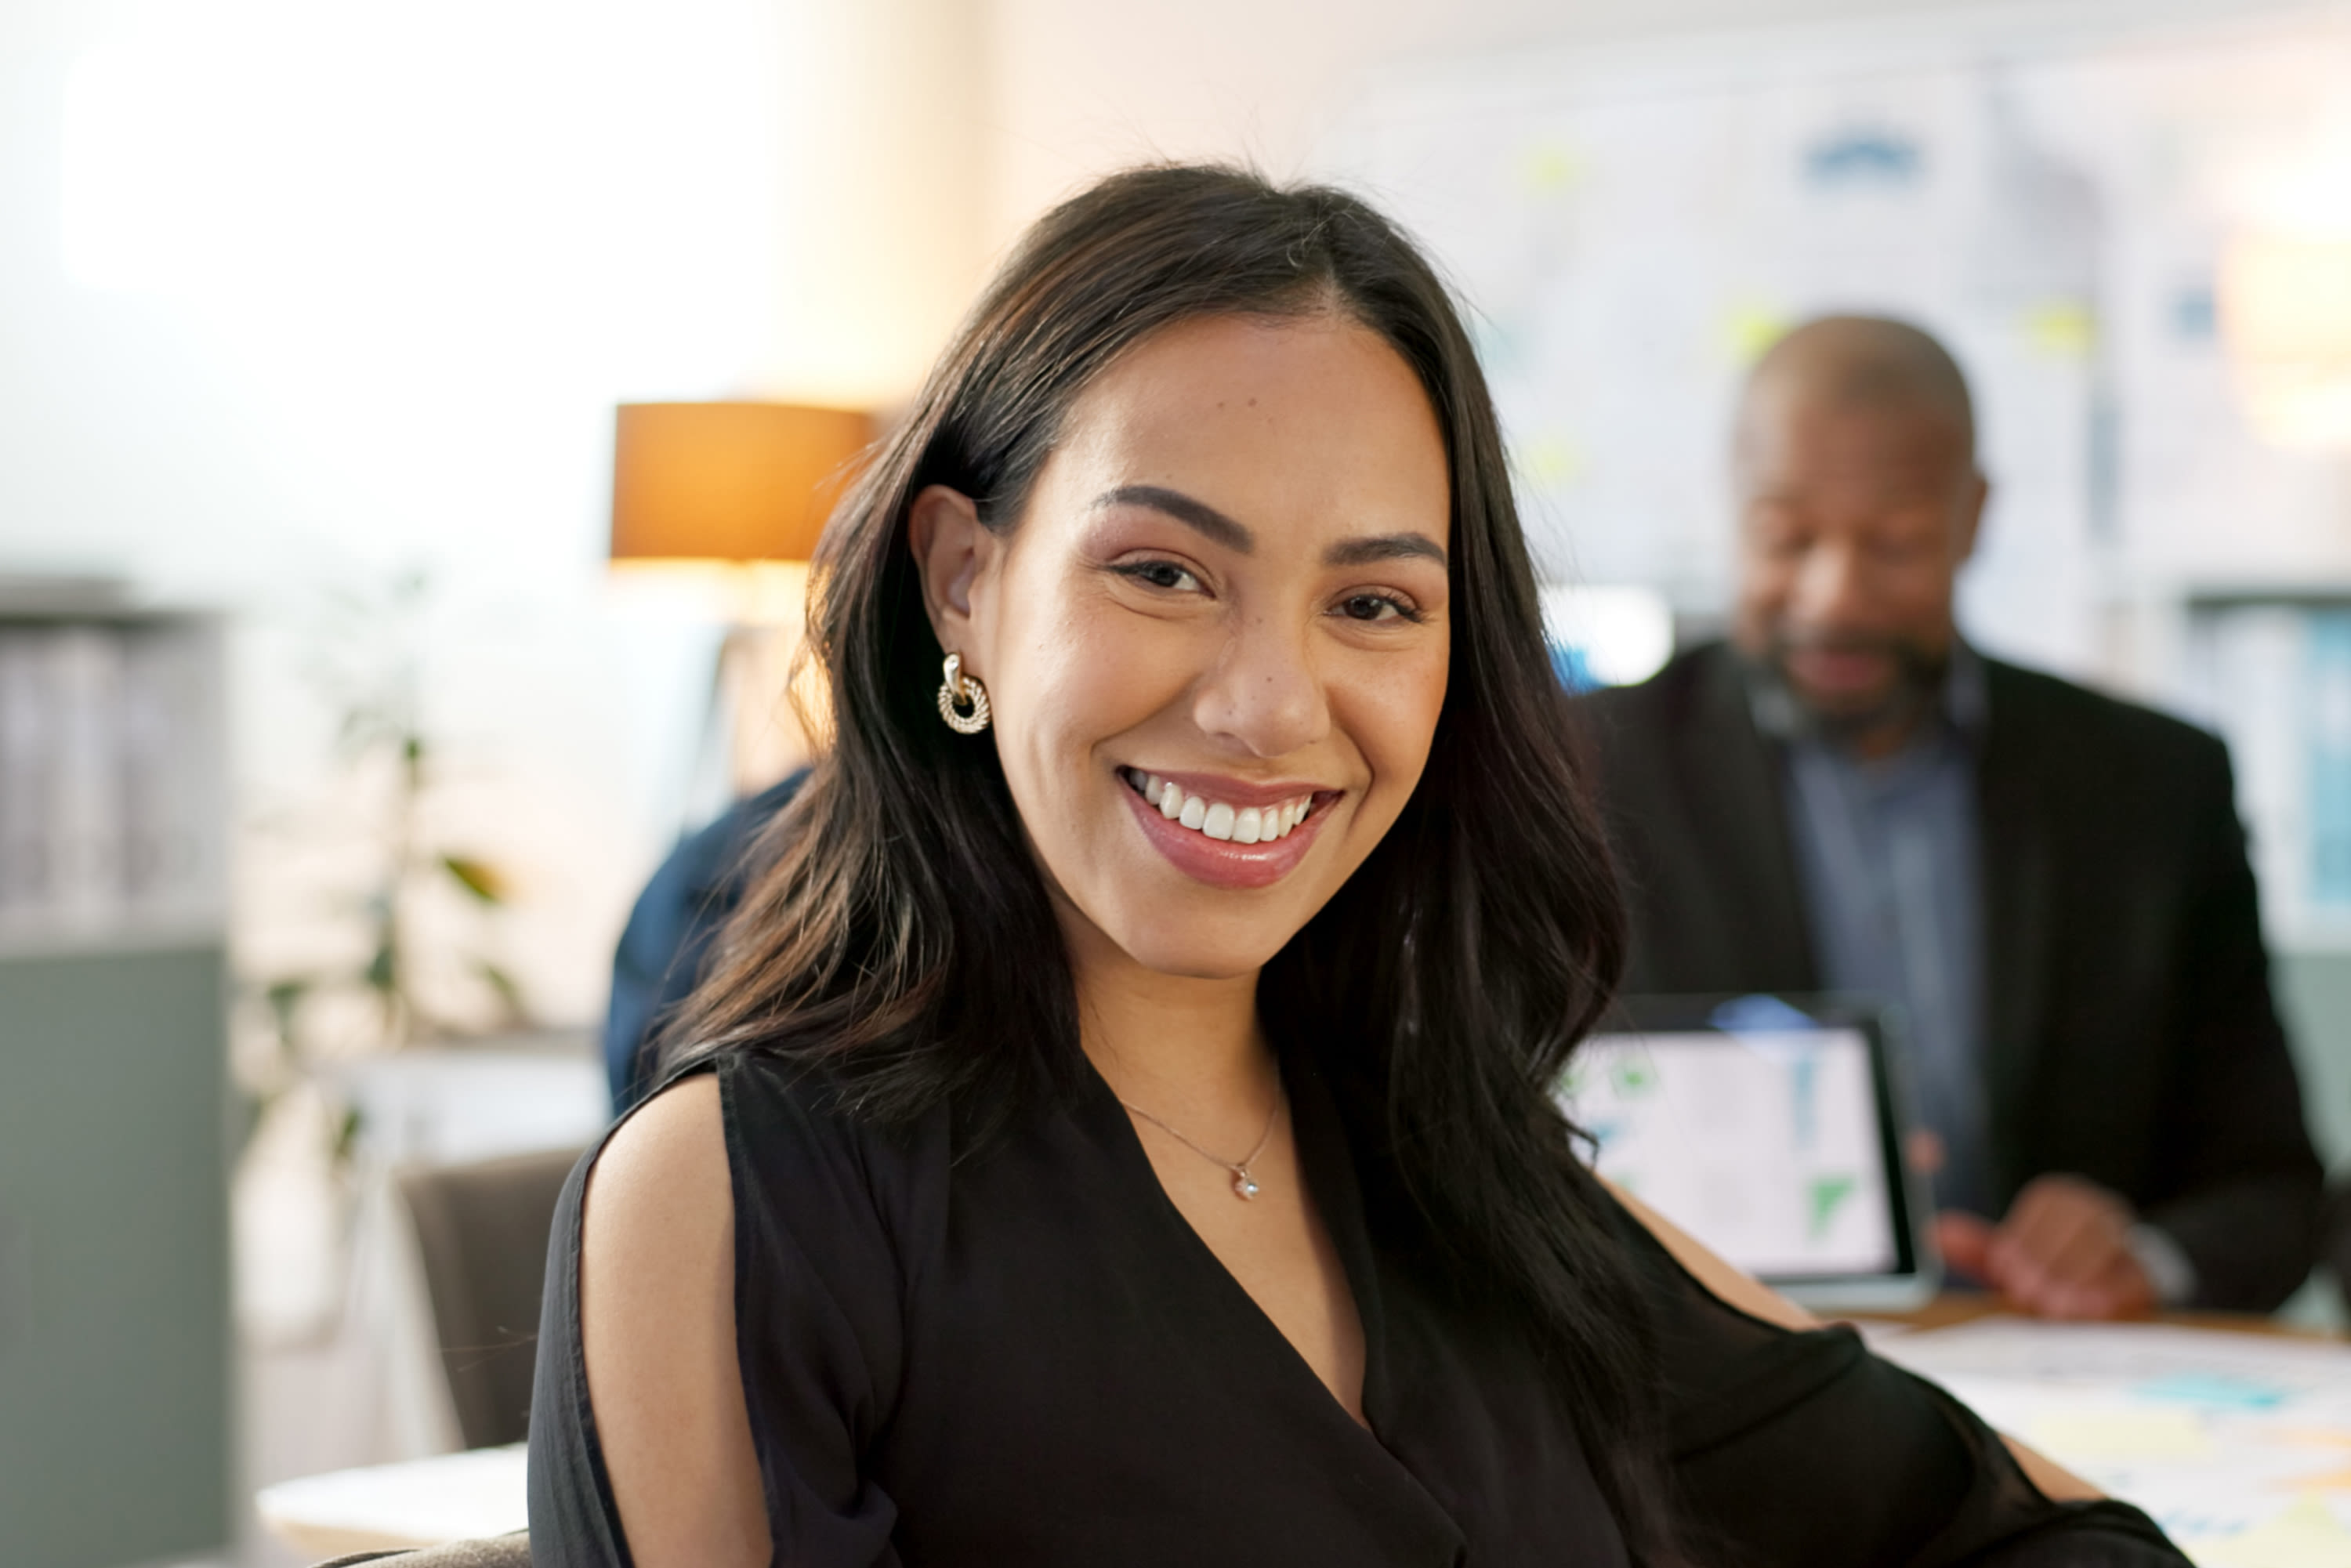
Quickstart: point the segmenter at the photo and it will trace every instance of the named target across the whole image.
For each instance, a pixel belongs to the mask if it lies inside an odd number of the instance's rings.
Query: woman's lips
[[[1341,792],[1311,789],[1277,790],[1235,786],[1219,789],[1213,781],[1198,780],[1205,787],[1196,793],[1177,780],[1123,768],[1119,771],[1124,794],[1147,840],[1184,873],[1210,885],[1238,889],[1265,887],[1281,879],[1303,859]],[[1218,794],[1242,797],[1245,803],[1216,799]],[[1162,803],[1177,804],[1176,814],[1168,815]],[[1157,799],[1145,799],[1146,788]],[[1243,841],[1254,833],[1257,842]]]

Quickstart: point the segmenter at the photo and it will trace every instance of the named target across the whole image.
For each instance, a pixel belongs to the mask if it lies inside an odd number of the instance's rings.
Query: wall
[[[991,145],[976,132],[987,99],[987,0],[776,0],[786,27],[777,87],[783,120],[782,225],[799,240],[784,247],[770,287],[778,320],[756,382],[768,395],[884,408],[910,395],[981,280]]]
[[[1950,11],[1944,0],[1462,0],[1440,6],[1422,0],[1197,0],[1183,6],[1088,4],[1088,0],[992,0],[992,180],[987,234],[999,246],[1038,212],[1094,173],[1144,158],[1249,158],[1277,176],[1294,176],[1311,169],[1317,142],[1369,74],[1390,62],[1485,54],[1527,47],[1625,41],[1688,33]],[[2230,10],[2227,0],[2193,0],[2186,8],[2158,1],[2136,10]]]
[[[601,1012],[606,956],[630,898],[679,826],[716,631],[709,594],[612,583],[601,559],[611,404],[631,398],[760,395],[886,405],[909,391],[977,274],[979,147],[971,134],[981,8],[949,0],[632,0],[586,8],[533,0],[225,0],[202,7],[111,0],[28,0],[0,12],[0,573],[59,569],[123,575],[152,598],[225,608],[235,619],[240,965],[265,977],[348,965],[360,949],[343,906],[366,880],[385,805],[381,779],[356,779],[336,758],[337,685],[413,650],[424,722],[441,746],[427,833],[503,863],[514,884],[510,916],[453,932],[506,962],[544,1018],[583,1021]],[[418,573],[431,585],[416,607],[397,610],[395,583]]]

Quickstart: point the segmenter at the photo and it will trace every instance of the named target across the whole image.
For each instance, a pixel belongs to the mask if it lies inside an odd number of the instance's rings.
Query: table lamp
[[[860,412],[758,402],[623,403],[616,412],[610,559],[622,562],[694,562],[722,576],[728,594],[730,624],[718,653],[695,778],[695,806],[703,806],[714,764],[728,795],[752,793],[807,759],[812,742],[785,695],[805,623],[807,566],[827,517],[874,433],[872,416]]]

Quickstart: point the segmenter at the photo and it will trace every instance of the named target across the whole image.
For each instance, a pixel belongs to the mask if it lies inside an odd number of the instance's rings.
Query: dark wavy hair
[[[1112,176],[1043,216],[1016,248],[828,525],[813,574],[809,649],[827,677],[834,737],[807,785],[761,841],[769,862],[721,936],[711,968],[662,1044],[666,1071],[720,1051],[771,1052],[831,1074],[857,1114],[893,1123],[946,1102],[968,1142],[1076,1091],[1087,1072],[1068,956],[993,748],[951,734],[934,707],[941,661],[905,533],[912,498],[935,483],[967,494],[989,529],[1011,531],[1074,399],[1118,357],[1174,323],[1221,314],[1287,319],[1338,312],[1381,336],[1416,373],[1443,430],[1451,488],[1451,675],[1426,772],[1395,825],[1350,881],[1261,973],[1259,1015],[1282,1051],[1304,1054],[1332,1082],[1369,1180],[1409,1195],[1433,1260],[1466,1293],[1510,1304],[1531,1330],[1638,1561],[1679,1561],[1666,1502],[1654,1339],[1608,1205],[1549,1091],[1611,996],[1624,958],[1625,920],[1596,817],[1573,769],[1571,726],[1545,648],[1534,580],[1486,382],[1447,288],[1405,234],[1361,200],[1328,187],[1277,188],[1251,172],[1219,167],[1148,167]]]

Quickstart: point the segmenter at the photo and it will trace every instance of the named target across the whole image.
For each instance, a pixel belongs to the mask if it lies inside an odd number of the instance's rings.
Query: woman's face
[[[1261,967],[1321,908],[1388,831],[1423,771],[1448,677],[1449,479],[1438,423],[1414,372],[1380,337],[1344,318],[1282,320],[1219,317],[1183,323],[1141,343],[1081,394],[1015,528],[1002,538],[979,528],[965,497],[935,487],[917,498],[911,532],[941,641],[990,692],[994,727],[967,744],[993,745],[1073,946],[1081,956],[1103,937],[1145,967],[1168,974],[1229,978]]]

